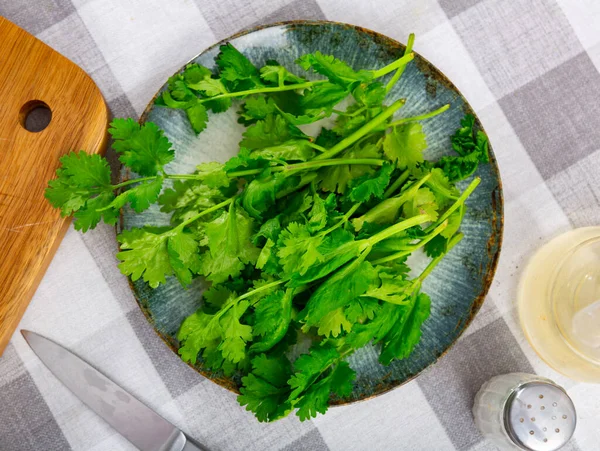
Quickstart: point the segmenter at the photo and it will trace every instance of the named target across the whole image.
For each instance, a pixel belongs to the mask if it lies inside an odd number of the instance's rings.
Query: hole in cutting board
[[[52,112],[49,106],[45,102],[38,100],[33,100],[24,104],[19,113],[19,121],[22,127],[31,132],[37,133],[47,128],[52,118]]]

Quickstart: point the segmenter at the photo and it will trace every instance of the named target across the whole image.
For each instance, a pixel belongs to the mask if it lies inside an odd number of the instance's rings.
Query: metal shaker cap
[[[524,450],[535,451],[549,451],[558,450],[568,442],[574,433],[577,419],[574,404],[566,392],[560,387],[551,383],[535,381],[523,384],[513,391],[507,400],[504,411],[504,422],[506,430],[513,442]]]

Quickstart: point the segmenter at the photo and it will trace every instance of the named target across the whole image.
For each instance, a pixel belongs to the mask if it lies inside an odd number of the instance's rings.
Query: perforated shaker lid
[[[573,435],[576,425],[576,412],[573,402],[566,392],[560,387],[551,383],[536,381],[522,385],[512,393],[507,401],[504,413],[504,420],[506,429],[510,437],[517,445],[525,450],[538,451],[549,451],[558,450],[568,442]]]

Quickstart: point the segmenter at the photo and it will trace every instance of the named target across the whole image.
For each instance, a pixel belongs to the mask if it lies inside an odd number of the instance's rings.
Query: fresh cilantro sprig
[[[412,34],[403,56],[381,69],[357,69],[333,56],[317,52],[300,57],[295,67],[286,68],[272,59],[260,68],[229,43],[221,46],[213,70],[193,63],[171,78],[155,104],[183,111],[196,135],[207,127],[210,115],[235,107],[245,127],[238,154],[224,163],[203,163],[191,174],[174,174],[169,170],[176,153],[167,137],[154,123],[139,124],[131,119],[115,119],[109,128],[115,150],[129,178],[113,185],[108,161],[99,156],[74,151],[62,157],[54,180],[50,181],[45,197],[65,216],[74,215],[76,229],[86,232],[100,223],[115,224],[123,207],[140,214],[155,204],[172,219],[169,226],[134,228],[120,232],[119,270],[128,277],[153,289],[175,277],[184,287],[200,276],[207,284],[201,308],[184,320],[177,334],[181,359],[241,381],[239,401],[261,421],[275,421],[295,410],[301,421],[326,412],[331,397],[351,397],[356,374],[345,359],[367,344],[377,345],[382,366],[409,357],[417,346],[434,301],[421,291],[423,281],[461,239],[460,225],[467,209],[466,201],[481,180],[475,176],[462,192],[455,186],[489,160],[487,138],[471,115],[466,115],[447,144],[456,154],[429,162],[425,122],[448,110],[450,104],[412,117],[396,116],[407,99],[386,103],[386,95],[398,82],[414,55]],[[410,279],[407,257],[421,251],[431,260],[422,273]],[[303,126],[334,115],[334,126],[312,137],[302,131]],[[337,105],[348,97],[352,103],[343,111]],[[310,349],[299,343],[311,339]]]

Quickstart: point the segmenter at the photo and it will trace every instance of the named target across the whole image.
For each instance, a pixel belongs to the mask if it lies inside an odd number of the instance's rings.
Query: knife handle
[[[186,434],[184,434],[186,439],[186,441],[184,447],[180,450],[183,451],[210,451],[210,450],[198,442],[193,439],[193,438]]]

